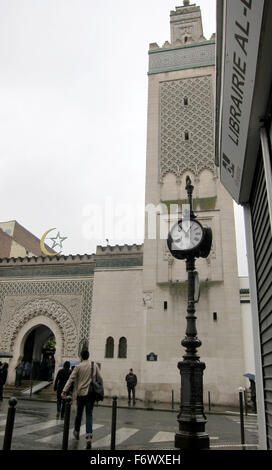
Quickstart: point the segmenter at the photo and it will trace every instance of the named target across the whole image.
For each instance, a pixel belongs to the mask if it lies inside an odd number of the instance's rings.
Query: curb
[[[147,406],[142,405],[138,406],[131,406],[120,404],[119,406],[117,403],[117,408],[122,409],[128,409],[147,411],[153,411],[166,412],[179,413],[179,408],[172,409],[169,405],[169,409],[165,408],[162,408],[154,406],[147,405]],[[8,399],[14,396],[21,401],[29,401],[49,403],[55,403],[58,401],[54,398],[50,399],[45,397],[33,397],[21,396],[18,394],[10,395],[8,396],[4,394],[4,398]],[[214,415],[226,415],[224,414],[233,415],[240,415],[238,409],[236,410],[204,410],[204,412],[207,416]],[[99,403],[94,406],[99,407],[112,408],[112,403]],[[256,416],[256,414],[252,413],[248,413],[248,416]]]

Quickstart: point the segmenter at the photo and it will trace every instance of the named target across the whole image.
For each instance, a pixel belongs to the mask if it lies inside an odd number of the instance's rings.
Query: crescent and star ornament
[[[47,249],[45,246],[45,239],[48,234],[49,233],[54,230],[55,230],[55,228],[51,228],[45,232],[42,236],[40,242],[40,247],[42,252],[47,256],[57,256],[61,254],[61,251],[57,252],[58,253],[53,253],[47,250]],[[61,249],[62,247],[62,241],[66,239],[68,237],[60,237],[60,232],[58,232],[57,236],[51,239],[54,243],[52,247],[53,248],[59,245]]]
[[[56,237],[52,237],[50,238],[53,242],[53,244],[51,248],[53,249],[57,246],[60,246],[58,247],[62,248],[62,242],[66,239],[68,238],[66,237],[62,237],[61,238],[60,233],[59,231]]]

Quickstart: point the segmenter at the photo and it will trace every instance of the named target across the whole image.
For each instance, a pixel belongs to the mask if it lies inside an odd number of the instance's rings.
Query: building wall
[[[180,378],[177,366],[184,352],[180,343],[184,336],[187,288],[186,283],[160,283],[153,291],[143,290],[143,268],[141,264],[142,253],[139,246],[120,258],[120,250],[112,247],[107,250],[102,264],[98,254],[96,263],[105,266],[94,268],[94,257],[59,257],[51,260],[31,258],[4,260],[0,264],[0,348],[12,352],[13,358],[10,362],[8,382],[13,384],[17,360],[23,353],[26,340],[32,330],[43,325],[49,328],[56,338],[56,363],[78,359],[80,345],[84,339],[89,343],[91,355],[100,364],[105,383],[106,396],[126,396],[125,375],[132,366],[138,378],[137,397],[143,400],[171,401],[173,389],[175,401],[179,401],[180,387]],[[236,293],[232,291],[230,296],[222,282],[201,281],[201,300],[197,307],[199,338],[204,342],[199,352],[207,366],[204,376],[204,400],[207,401],[209,390],[213,403],[231,403],[233,380],[242,385],[239,361],[237,355],[236,342],[242,335],[236,313],[226,316],[225,306]],[[105,358],[105,345],[108,337],[114,338],[114,358]],[[123,336],[127,341],[127,354],[125,358],[118,358],[118,342]],[[147,356],[151,353],[157,354],[157,361],[147,361]],[[231,369],[232,380],[228,379],[225,386],[225,374]],[[213,312],[217,312],[217,321],[213,317]],[[137,261],[138,265],[130,266]]]
[[[17,222],[15,222],[13,233],[13,240],[14,240],[12,248],[15,254],[10,256],[21,256],[17,253],[19,248],[18,244],[26,250],[26,254],[22,256],[28,255],[31,256],[32,254],[36,256],[42,256],[43,254],[40,247],[40,239],[34,235],[22,226]],[[53,251],[54,250],[48,250]]]
[[[4,237],[1,238],[2,241],[0,249],[1,250],[0,254],[2,258],[6,257],[9,258],[13,257],[38,256],[42,256],[43,254],[40,247],[40,239],[34,235],[29,231],[22,226],[16,221],[9,221],[5,222],[0,222],[0,228],[5,234],[6,238],[9,237],[9,251],[8,248],[8,242],[6,241],[4,246]],[[47,247],[50,252],[55,252],[51,248]],[[4,250],[5,245],[5,252]]]
[[[137,391],[138,397],[140,396],[141,382],[141,361],[143,360],[144,352],[143,346],[144,326],[142,318],[143,314],[142,309],[143,302],[142,293],[142,267],[138,268],[110,268],[106,270],[99,269],[95,271],[94,280],[94,294],[92,310],[92,317],[90,335],[91,338],[90,343],[91,354],[101,365],[101,369],[104,379],[105,393],[110,396],[116,394],[119,396],[127,396],[125,377],[131,367],[133,368],[139,380],[139,386]],[[105,348],[107,337],[112,337],[114,340],[114,358],[105,358]],[[123,336],[127,341],[127,354],[126,358],[118,358],[118,347],[119,341]]]
[[[29,256],[30,257],[36,255],[32,252],[31,252],[25,247],[19,243],[12,239],[10,253],[8,257],[15,257],[13,258]]]
[[[257,304],[258,308],[256,313],[258,320],[261,357],[261,371],[258,371],[262,377],[262,386],[258,376],[256,391],[260,400],[262,387],[263,385],[264,396],[265,421],[267,442],[268,449],[272,449],[272,351],[272,292],[271,288],[272,282],[272,213],[270,205],[271,199],[271,184],[272,180],[271,163],[271,144],[270,142],[265,153],[264,148],[260,149],[258,161],[255,173],[250,202],[252,226],[252,232],[254,252],[254,267],[256,278],[257,296]]]
[[[8,221],[4,222],[0,222],[0,228],[10,236],[13,236],[14,227],[15,225],[15,221]]]
[[[1,228],[0,230],[0,257],[3,258],[8,257],[10,256],[11,246],[12,240],[10,236],[5,233]]]

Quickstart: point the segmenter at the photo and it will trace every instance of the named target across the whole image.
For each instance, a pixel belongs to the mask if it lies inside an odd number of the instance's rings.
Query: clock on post
[[[186,261],[186,269],[188,273],[188,294],[186,336],[180,343],[187,349],[182,360],[178,364],[181,376],[181,396],[180,411],[178,416],[179,430],[175,435],[175,447],[186,450],[203,449],[209,449],[209,435],[205,432],[206,416],[204,415],[203,396],[203,372],[206,366],[200,359],[197,349],[202,344],[197,335],[195,309],[195,305],[198,301],[199,295],[195,295],[198,274],[195,270],[195,259],[201,257],[206,258],[210,253],[212,242],[212,233],[211,228],[203,225],[197,220],[193,208],[192,201],[193,187],[189,176],[186,177],[186,189],[188,197],[188,203],[187,208],[183,213],[182,218],[172,226],[168,235],[167,244],[172,255],[177,259]]]
[[[187,175],[186,182],[186,188],[188,195],[188,201],[190,210],[184,211],[184,217],[174,224],[169,233],[167,241],[168,248],[173,256],[178,259],[197,258],[201,257],[206,258],[210,253],[212,241],[212,233],[211,228],[204,226],[198,221],[196,220],[196,216],[193,211],[192,204],[192,195],[193,187],[190,179]]]

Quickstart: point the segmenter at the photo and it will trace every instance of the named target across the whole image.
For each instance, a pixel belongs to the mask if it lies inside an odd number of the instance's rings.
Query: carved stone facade
[[[5,335],[1,335],[0,340],[0,349],[8,350],[12,350],[15,337],[19,329],[26,321],[35,316],[42,315],[53,319],[59,325],[64,337],[64,347],[63,354],[66,356],[77,356],[79,341],[84,339],[89,340],[89,335],[91,315],[93,281],[61,280],[44,280],[42,281],[22,281],[0,282],[0,289],[1,314],[0,327],[1,331],[5,331]],[[71,298],[70,306],[70,310],[58,300],[59,294],[67,299],[67,297]],[[81,311],[75,308],[80,296]],[[73,305],[73,299],[77,300]]]
[[[0,263],[0,332],[0,349],[11,352],[14,356],[15,365],[19,356],[23,354],[25,342],[29,333],[40,325],[46,325],[55,337],[58,336],[58,360],[61,361],[65,358],[74,359],[78,358],[80,344],[89,344],[90,336],[93,290],[93,279],[94,261],[92,256],[76,256],[74,257],[58,257],[51,259],[42,257],[2,259]],[[21,338],[21,331],[25,331],[24,336]]]
[[[213,101],[211,81],[211,77],[206,75],[198,77],[160,82],[160,176],[162,177],[169,173],[174,173],[177,177],[182,175],[186,171],[191,170],[196,176],[203,170],[208,169],[215,172],[214,157],[213,126]]]
[[[30,320],[41,315],[53,319],[59,327],[62,333],[62,343],[63,345],[62,352],[64,356],[74,356],[77,352],[77,337],[78,337],[76,325],[71,315],[63,305],[53,300],[44,299],[35,299],[25,303],[17,309],[15,311],[11,317],[11,311],[6,317],[1,328],[3,327],[6,333],[1,345],[1,349],[12,351],[16,337],[21,327]]]

